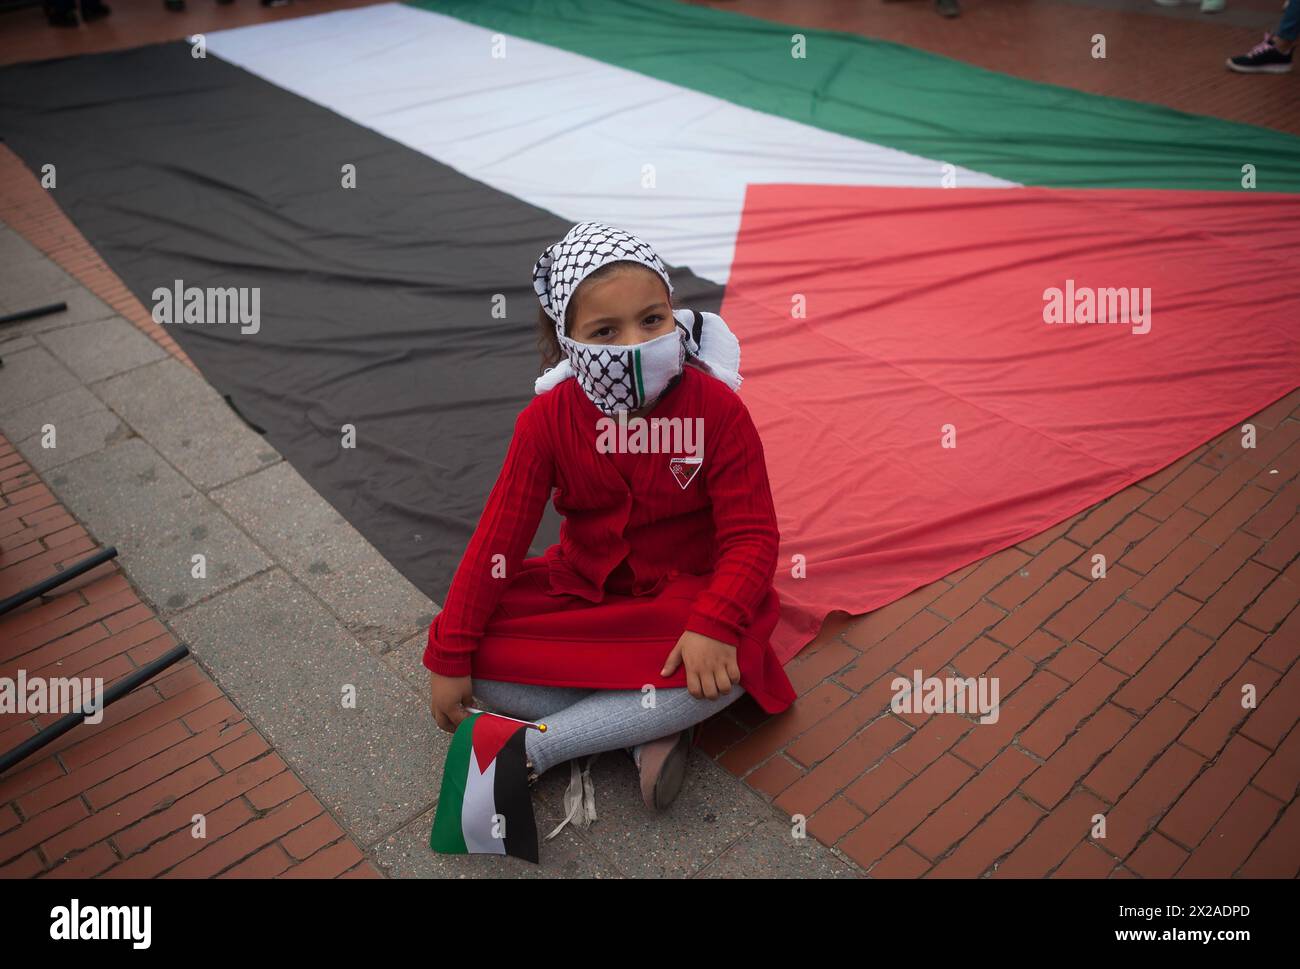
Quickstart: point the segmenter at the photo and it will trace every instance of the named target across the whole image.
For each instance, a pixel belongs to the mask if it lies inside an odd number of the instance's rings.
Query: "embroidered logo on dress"
[[[675,457],[670,459],[669,465],[671,472],[683,490],[689,485],[699,471],[702,459],[698,457]]]

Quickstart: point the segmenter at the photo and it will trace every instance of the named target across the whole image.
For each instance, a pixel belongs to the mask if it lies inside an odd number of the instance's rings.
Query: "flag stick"
[[[537,729],[541,732],[545,732],[547,729],[546,723],[536,723],[502,715],[491,711],[485,711],[477,708],[469,707],[464,707],[464,709],[471,713],[489,713],[494,716],[513,721]]]

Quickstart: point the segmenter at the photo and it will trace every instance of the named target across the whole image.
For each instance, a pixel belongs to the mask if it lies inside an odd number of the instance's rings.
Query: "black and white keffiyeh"
[[[557,335],[567,358],[536,379],[535,392],[540,394],[575,374],[570,354],[600,354],[598,347],[569,340],[565,332],[565,312],[574,293],[585,278],[599,267],[615,261],[635,261],[657,273],[667,285],[671,303],[673,288],[664,264],[652,247],[631,233],[603,223],[588,221],[574,225],[563,239],[545,249],[535,264],[533,274],[534,288],[544,311],[555,322]],[[737,390],[743,378],[739,374],[740,353],[738,341],[723,319],[717,314],[682,308],[673,310],[674,319],[685,332],[685,346],[689,361]],[[615,360],[606,372],[611,387],[627,379]],[[628,387],[628,406],[635,410],[635,388]]]
[[[653,249],[637,237],[623,230],[602,223],[587,221],[573,226],[563,239],[545,249],[535,265],[533,275],[534,287],[544,311],[556,323],[558,335],[564,336],[565,312],[574,292],[585,277],[601,266],[614,261],[634,261],[648,267],[663,279],[671,297],[673,288],[665,266]]]

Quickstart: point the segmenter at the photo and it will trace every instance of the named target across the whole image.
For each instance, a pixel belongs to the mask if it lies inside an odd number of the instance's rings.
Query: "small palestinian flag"
[[[526,722],[481,711],[462,719],[452,738],[445,765],[442,786],[429,845],[436,852],[454,854],[480,853],[510,855],[535,863],[539,863],[537,830],[528,783],[525,749]]]

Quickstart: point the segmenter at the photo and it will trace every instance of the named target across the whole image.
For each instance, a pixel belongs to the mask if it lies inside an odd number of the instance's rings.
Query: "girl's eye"
[[[665,318],[662,314],[652,314],[643,321],[643,325],[653,328],[658,326],[661,321]],[[592,338],[597,339],[603,339],[614,332],[614,328],[606,326],[599,329],[591,334]]]

